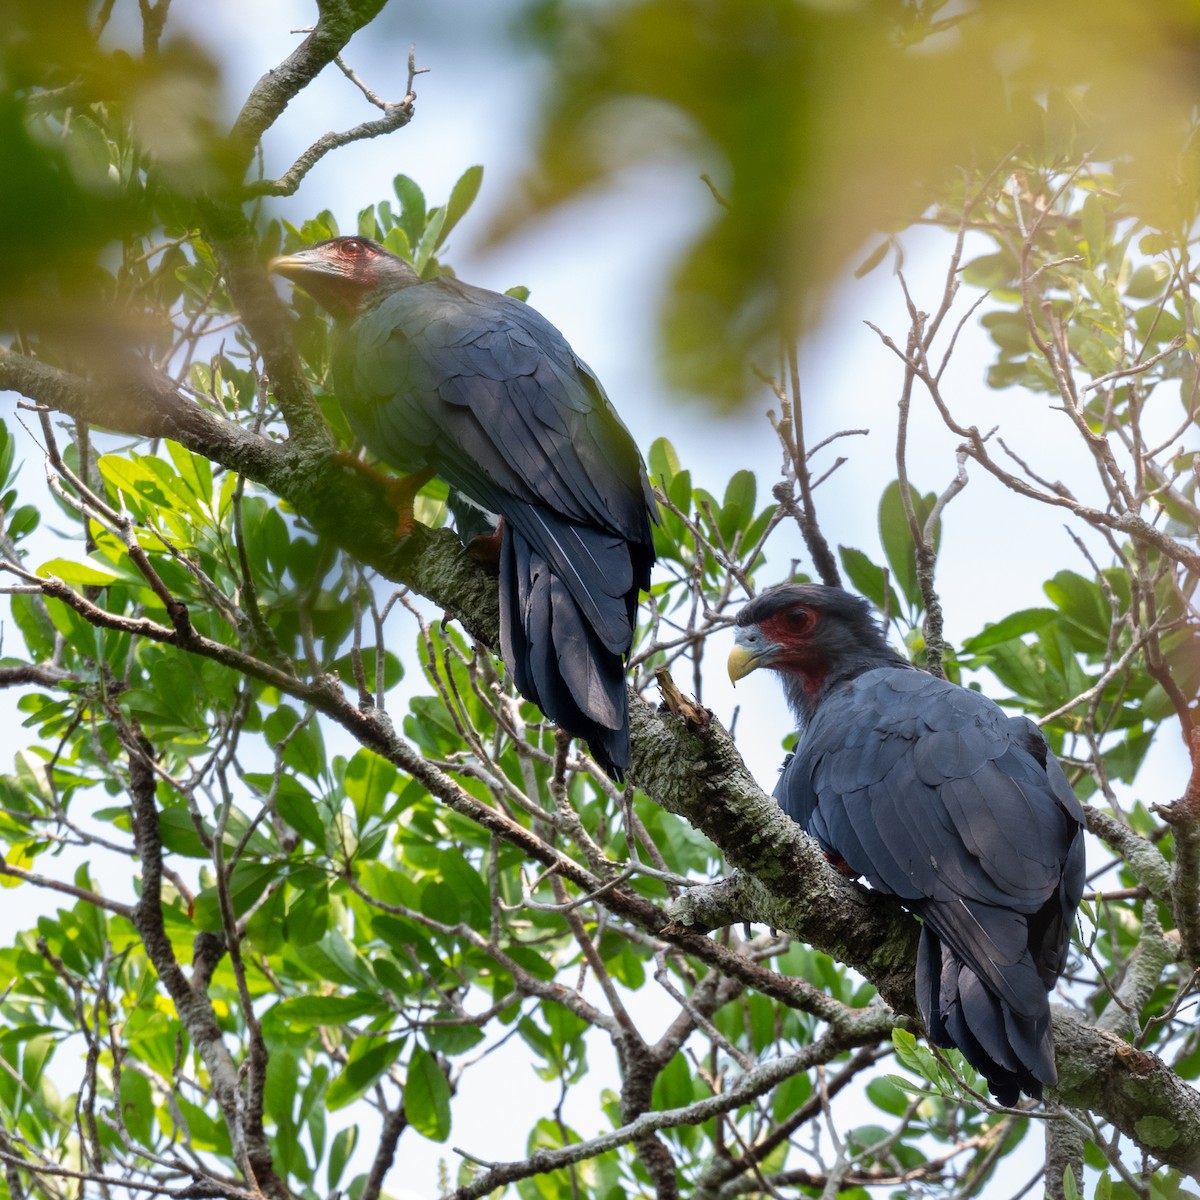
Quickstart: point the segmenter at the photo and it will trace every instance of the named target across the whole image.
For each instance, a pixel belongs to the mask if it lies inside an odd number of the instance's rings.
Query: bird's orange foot
[[[465,546],[465,552],[469,557],[483,565],[494,568],[498,568],[503,536],[503,522],[491,534],[480,534],[470,539]]]
[[[336,462],[353,470],[373,481],[382,488],[389,504],[395,509],[397,518],[395,530],[396,540],[401,540],[411,534],[415,524],[414,509],[415,498],[420,489],[434,477],[435,471],[429,467],[405,476],[390,476],[376,469],[349,452],[339,451],[334,456]]]
[[[858,873],[849,865],[847,861],[836,854],[827,851],[823,851],[824,855],[833,868],[846,877],[850,879],[854,879],[858,878]]]

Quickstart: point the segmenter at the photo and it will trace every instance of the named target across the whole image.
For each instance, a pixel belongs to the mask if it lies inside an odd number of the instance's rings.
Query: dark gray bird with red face
[[[446,277],[423,280],[408,263],[367,238],[342,236],[272,260],[270,268],[297,283],[335,317],[332,385],[351,426],[367,448],[393,469],[412,473],[417,487],[434,472],[477,509],[500,518],[500,593],[501,649],[519,691],[565,730],[585,738],[601,767],[619,781],[631,762],[624,664],[631,646],[639,591],[648,588],[653,549],[654,500],[639,452],[596,378],[553,325],[524,302]]]
[[[1010,717],[983,695],[921,672],[889,648],[866,602],[838,588],[794,584],[764,593],[740,611],[728,670],[735,680],[762,666],[778,671],[799,728],[799,740],[774,792],[783,810],[816,839],[831,861],[899,900],[922,920],[915,993],[931,1042],[961,1050],[1003,1105],[1014,1105],[1022,1092],[1041,1099],[1043,1086],[1056,1084],[1048,994],[1064,966],[1084,878],[1083,812],[1041,731],[1026,717]]]

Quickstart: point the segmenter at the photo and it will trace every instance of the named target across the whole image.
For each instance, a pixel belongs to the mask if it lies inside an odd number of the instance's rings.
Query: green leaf
[[[356,230],[357,236],[378,240],[382,237],[374,206],[369,206],[359,211]]]
[[[180,478],[197,500],[206,506],[211,502],[213,489],[212,465],[209,459],[192,453],[178,443],[167,439],[165,444]]]
[[[1071,1165],[1067,1164],[1064,1169],[1063,1174],[1063,1184],[1062,1193],[1065,1200],[1079,1200],[1079,1193],[1075,1177],[1074,1171]]]
[[[337,928],[330,930],[320,942],[295,948],[297,958],[320,979],[339,984],[361,991],[371,991],[376,984],[373,976]]]
[[[356,1147],[359,1133],[358,1126],[355,1124],[343,1129],[336,1134],[331,1144],[327,1169],[327,1192],[331,1194],[336,1190],[347,1163],[352,1156]]]
[[[727,485],[719,514],[718,527],[726,546],[730,546],[737,531],[748,526],[753,517],[756,498],[756,480],[753,472],[747,469],[742,469],[734,473]]]
[[[1002,310],[986,313],[980,320],[980,324],[987,329],[993,340],[1005,355],[1024,355],[1030,347],[1029,335],[1024,316],[1016,312]]]
[[[259,899],[269,884],[277,878],[282,868],[282,863],[265,863],[239,862],[233,870],[229,885],[229,895],[234,917],[241,917]],[[215,887],[204,888],[196,897],[194,904],[194,917],[198,927],[209,930],[219,930],[222,924],[218,894]]]
[[[397,225],[388,231],[387,235],[382,239],[382,243],[386,249],[407,261],[411,261],[412,257],[411,243],[404,229]]]
[[[893,579],[903,597],[913,609],[920,611],[922,604],[917,578],[916,554],[912,534],[903,505],[899,481],[892,481],[885,490],[880,502],[878,516],[880,536]],[[932,493],[924,496],[912,488],[910,494],[918,526],[922,530],[936,500]],[[934,528],[934,548],[936,552],[940,532]]]
[[[7,532],[12,541],[18,541],[36,529],[40,522],[41,515],[39,510],[33,505],[22,505],[12,511],[7,520]]]
[[[389,690],[404,678],[404,665],[398,656],[389,650],[385,650],[383,655],[384,663],[384,690]],[[361,660],[367,687],[372,693],[378,690],[376,675],[377,661],[376,646],[363,646],[361,654]],[[330,667],[330,671],[341,678],[345,686],[356,687],[352,655],[348,652],[335,660]]]
[[[885,240],[878,245],[854,270],[854,278],[861,278],[868,274],[882,262],[891,244]]]
[[[681,467],[677,453],[671,442],[666,437],[659,437],[652,443],[648,457],[649,474],[652,482],[660,485],[664,491],[669,491],[671,482],[680,473]]]
[[[406,236],[409,244],[415,246],[420,240],[426,225],[426,201],[421,188],[408,176],[401,174],[394,177],[393,186],[401,207],[399,226]]]
[[[893,1029],[892,1039],[898,1061],[903,1065],[932,1085],[938,1091],[944,1093],[950,1091],[950,1082],[948,1076],[930,1050],[925,1046],[918,1043],[914,1035],[905,1030]],[[903,1087],[907,1081],[895,1076],[889,1078],[895,1085]]]
[[[979,257],[966,264],[962,270],[963,281],[972,286],[987,290],[1010,286],[1017,279],[1019,270],[1016,260],[1013,255],[1006,253],[996,253]]]
[[[409,1066],[404,1092],[405,1112],[413,1128],[426,1137],[438,1142],[445,1141],[450,1131],[450,1092],[448,1083],[435,1058],[420,1046],[414,1050]]]
[[[418,242],[413,257],[413,266],[418,273],[423,275],[441,239],[441,234],[446,218],[446,209],[437,209],[431,215],[425,229]]]
[[[432,1051],[451,1056],[461,1055],[484,1041],[486,1036],[482,1029],[469,1025],[431,1026],[425,1029],[424,1034]],[[447,1011],[446,1016],[452,1015]]]
[[[475,165],[468,168],[455,183],[445,210],[445,216],[436,244],[439,248],[452,230],[466,213],[478,194],[483,176],[483,166]]]
[[[1030,608],[1013,613],[994,623],[988,623],[980,633],[964,640],[963,649],[971,653],[979,653],[1001,643],[1007,642],[1044,627],[1057,617],[1056,610],[1043,608]]]
[[[1107,238],[1107,223],[1103,203],[1094,192],[1085,199],[1081,213],[1081,223],[1084,243],[1086,248],[1089,267],[1094,267],[1099,263],[1102,249]]]
[[[408,1040],[406,1036],[391,1040],[364,1037],[355,1038],[351,1046],[344,1069],[331,1082],[326,1093],[326,1106],[331,1111],[336,1111],[361,1097],[394,1063]]]
[[[840,560],[848,578],[855,588],[881,611],[886,611],[894,615],[899,613],[901,607],[898,597],[888,581],[888,575],[884,568],[872,562],[863,552],[856,549],[839,545],[838,550]]]
[[[285,1021],[290,1028],[306,1028],[341,1025],[365,1016],[389,1011],[386,1004],[376,995],[358,992],[353,994],[333,996],[301,995],[277,1003],[271,1010],[272,1015]]]
[[[325,850],[327,829],[315,803],[305,788],[293,776],[282,776],[278,782],[276,797],[276,808],[281,818],[299,834],[310,842],[319,850]]]
[[[377,754],[367,749],[359,749],[346,765],[343,784],[347,797],[352,801],[360,828],[370,817],[382,814],[396,781],[398,773],[395,767]]]
[[[1170,275],[1170,270],[1166,263],[1156,262],[1138,267],[1130,276],[1125,289],[1126,296],[1131,299],[1148,300],[1160,295]]]
[[[182,803],[162,805],[159,815],[159,825],[164,847],[172,853],[195,858],[206,859],[210,857],[210,853],[201,840],[186,805]]]
[[[867,1085],[866,1094],[873,1104],[882,1111],[894,1116],[901,1116],[906,1112],[908,1105],[907,1097],[895,1084],[885,1077],[880,1077],[873,1080]]]
[[[57,577],[65,583],[76,587],[99,586],[109,586],[122,577],[108,565],[89,555],[86,559],[77,561],[60,558],[51,559],[40,566],[36,572],[42,578]]]
[[[480,873],[456,847],[449,847],[442,852],[439,862],[441,880],[453,889],[463,916],[478,929],[487,929],[492,915],[491,901],[487,885]]]
[[[296,946],[307,945],[320,941],[329,929],[330,919],[328,887],[322,882],[320,886],[296,888],[283,921],[283,933],[289,944]]]
[[[0,490],[8,489],[14,481],[12,474],[12,469],[15,453],[15,443],[4,422],[0,420]]]
[[[299,714],[286,705],[281,705],[276,711],[270,714],[264,722],[263,735],[272,743],[277,745],[286,741],[283,753],[284,763],[289,767],[313,779],[319,778],[324,770],[325,762],[324,748],[319,725],[313,720],[301,721]]]
[[[777,1122],[784,1122],[811,1098],[812,1090],[812,1083],[808,1073],[802,1072],[781,1082],[776,1088],[771,1098],[771,1114]]]
[[[143,1145],[153,1144],[153,1131],[155,1123],[156,1109],[150,1082],[140,1071],[126,1069],[121,1072],[120,1087],[120,1102],[124,1124],[129,1133]]]
[[[1045,593],[1059,608],[1065,621],[1071,628],[1071,642],[1079,649],[1098,654],[1105,652],[1113,613],[1099,584],[1072,571],[1062,570],[1042,586]]]
[[[659,1074],[653,1085],[652,1108],[657,1109],[681,1108],[691,1103],[697,1096],[688,1062],[683,1053],[676,1053]]]
[[[9,598],[12,617],[24,640],[31,656],[37,660],[46,660],[54,653],[55,627],[40,599],[28,594],[18,593]]]

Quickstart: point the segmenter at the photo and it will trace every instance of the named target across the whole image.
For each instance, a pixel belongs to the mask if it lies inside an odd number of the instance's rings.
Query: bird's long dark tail
[[[1002,1105],[1015,1106],[1022,1092],[1040,1100],[1043,1086],[1057,1083],[1049,1006],[1045,986],[1028,951],[1026,919],[1023,914],[958,901],[944,903],[932,902],[918,909],[924,920],[918,953],[916,980],[917,1001],[931,1041],[940,1046],[959,1048],[968,1062],[986,1078],[990,1089]]]
[[[595,759],[612,778],[620,782],[630,764],[630,736],[624,660],[631,643],[638,585],[643,585],[633,559],[636,549],[625,539],[609,531],[575,524],[548,512],[535,510],[526,518],[506,518],[500,560],[500,606],[502,654],[513,671],[517,690],[565,730],[586,740]]]

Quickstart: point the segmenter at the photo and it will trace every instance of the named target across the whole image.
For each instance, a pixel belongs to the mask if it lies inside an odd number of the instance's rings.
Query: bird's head
[[[270,260],[268,269],[287,278],[307,292],[323,307],[336,317],[352,317],[363,311],[376,297],[422,282],[410,264],[371,239],[356,236],[327,239],[289,255],[278,256]]]
[[[808,719],[823,687],[832,679],[850,678],[877,665],[908,665],[890,649],[866,601],[841,589],[813,584],[785,585],[763,593],[743,608],[736,619],[735,644],[727,660],[730,678],[734,682],[763,666],[783,674],[788,700],[800,719]]]

